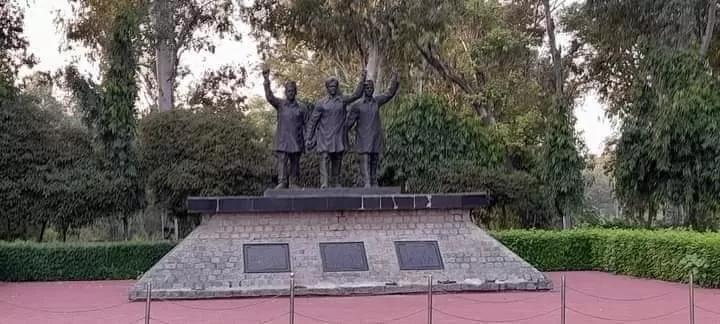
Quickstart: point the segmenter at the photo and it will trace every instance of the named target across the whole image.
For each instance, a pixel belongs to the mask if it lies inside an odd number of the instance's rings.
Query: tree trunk
[[[648,205],[648,215],[647,219],[646,226],[648,229],[652,228],[653,223],[657,216],[657,213],[658,209],[655,203],[651,202]]]
[[[712,39],[715,23],[716,25],[717,13],[717,0],[709,0],[708,9],[708,14],[706,28],[702,41],[701,52],[703,56],[706,56],[709,50]]]
[[[176,243],[179,239],[179,227],[178,218],[176,217],[174,217],[174,234],[173,238]]]
[[[125,215],[122,216],[123,230],[123,239],[127,241],[128,240],[129,240],[130,231],[129,228],[129,217]]]
[[[165,228],[166,230],[166,210],[167,209],[163,208],[161,210],[161,240],[166,240],[167,238]]]
[[[483,93],[486,85],[485,73],[478,68],[475,68],[475,85],[463,76],[455,71],[441,56],[433,44],[429,42],[421,44],[416,42],[416,47],[428,65],[435,70],[446,80],[459,87],[466,94],[476,97],[483,97]],[[484,103],[482,99],[475,99],[471,102],[472,108],[476,111],[483,121],[485,125],[492,125],[496,123],[494,112]]]
[[[60,234],[60,238],[62,243],[66,242],[67,238],[67,233],[68,235],[70,225],[68,224],[63,224],[61,225]]]
[[[562,100],[563,94],[563,77],[560,51],[557,47],[556,43],[555,26],[554,21],[551,14],[551,10],[549,0],[543,0],[544,5],[547,30],[551,55],[552,56],[554,76],[556,94],[559,100]]]
[[[378,92],[378,88],[382,86],[382,73],[383,59],[380,46],[375,42],[371,42],[368,47],[368,58],[366,66],[367,75],[367,79],[375,81],[375,92]]]
[[[41,224],[41,226],[39,234],[37,240],[37,242],[42,242],[43,240],[47,225],[48,221],[43,221]]]
[[[569,228],[569,221],[565,210],[559,200],[556,198],[554,203],[557,214],[561,217],[562,223],[562,229],[565,230]]]
[[[155,0],[155,19],[157,40],[156,51],[156,77],[158,84],[157,104],[160,111],[167,111],[174,108],[174,72],[176,67],[175,58],[176,52],[172,45],[174,37],[172,11],[169,6],[170,0]]]

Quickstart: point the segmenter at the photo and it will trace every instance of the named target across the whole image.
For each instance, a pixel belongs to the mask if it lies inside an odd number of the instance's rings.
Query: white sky
[[[54,23],[55,13],[57,9],[70,14],[70,7],[67,0],[31,0],[30,5],[25,12],[25,33],[30,44],[30,51],[38,57],[40,61],[33,71],[54,71],[72,62],[77,62],[80,71],[97,76],[98,68],[90,64],[82,57],[82,51],[77,50],[71,53],[59,51],[64,38]],[[256,51],[255,42],[246,36],[242,41],[238,42],[227,40],[219,43],[214,54],[186,52],[181,63],[189,66],[194,75],[199,77],[207,68],[213,68],[230,63],[240,63],[248,69],[249,74],[248,87],[244,92],[248,95],[262,95],[261,77],[256,67],[261,61]],[[589,94],[577,107],[575,111],[577,119],[576,129],[583,133],[583,138],[591,153],[600,154],[604,146],[604,140],[611,135],[613,128],[609,120],[604,117],[604,110],[594,94]],[[31,71],[22,71],[23,76],[33,72]],[[183,84],[179,90],[183,91]],[[569,0],[573,2],[578,0]]]

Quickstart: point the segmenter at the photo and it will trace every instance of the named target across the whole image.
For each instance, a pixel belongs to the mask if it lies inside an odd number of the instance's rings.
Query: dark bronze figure
[[[314,147],[314,151],[320,153],[321,188],[326,188],[331,184],[336,187],[340,187],[339,178],[343,155],[348,145],[346,122],[347,105],[357,100],[362,96],[367,71],[363,71],[361,79],[354,93],[349,96],[343,95],[339,89],[339,81],[335,78],[329,78],[326,82],[327,96],[318,101],[307,123],[306,136],[306,147]]]
[[[277,111],[277,123],[274,147],[277,157],[278,183],[276,189],[292,187],[296,187],[296,183],[299,175],[299,163],[301,155],[304,150],[304,131],[307,112],[307,106],[301,103],[296,100],[297,90],[296,83],[291,81],[285,84],[285,99],[280,99],[275,97],[270,87],[269,74],[269,69],[264,69],[262,73],[264,78],[264,88],[266,99]]]
[[[367,80],[364,84],[364,94],[363,98],[351,105],[349,111],[346,123],[349,131],[353,126],[356,126],[356,140],[355,151],[361,155],[361,171],[364,182],[364,187],[374,187],[378,186],[377,172],[379,161],[379,155],[383,148],[383,132],[380,114],[380,107],[392,99],[396,94],[399,87],[399,83],[397,73],[393,72],[390,87],[387,92],[374,97],[374,84],[373,80]]]

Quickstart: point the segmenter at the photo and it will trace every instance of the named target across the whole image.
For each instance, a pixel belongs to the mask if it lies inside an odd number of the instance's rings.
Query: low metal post
[[[689,278],[689,306],[690,324],[694,324],[695,323],[694,310],[695,306],[694,293],[694,281],[693,274],[691,271]]]
[[[151,303],[151,289],[152,291],[151,283],[149,283],[145,286],[147,287],[146,302],[145,322],[145,324],[150,324]]]
[[[294,308],[295,290],[294,292],[295,286],[295,282],[294,273],[290,273],[290,288],[289,309],[289,324],[294,324]]]
[[[566,278],[564,274],[561,278],[561,324],[565,324],[566,322]]]
[[[433,316],[433,290],[432,275],[428,275],[428,297],[427,301],[428,307],[428,315],[427,322],[428,324],[432,324]]]

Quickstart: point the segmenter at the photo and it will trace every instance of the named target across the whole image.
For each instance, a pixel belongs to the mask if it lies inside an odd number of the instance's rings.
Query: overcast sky
[[[63,41],[63,37],[53,22],[56,14],[57,9],[70,15],[70,7],[67,0],[29,0],[30,4],[25,13],[25,32],[30,44],[30,51],[38,57],[40,61],[33,71],[53,71],[66,65],[76,60],[81,72],[97,75],[97,67],[93,66],[82,58],[83,51],[78,50],[70,53],[58,51]],[[194,75],[198,76],[207,69],[230,63],[240,63],[249,68],[249,78],[248,89],[245,90],[248,95],[262,95],[261,77],[259,71],[255,70],[260,59],[256,52],[255,44],[249,37],[245,37],[242,41],[238,42],[228,40],[219,42],[215,54],[201,54],[186,52],[181,62],[189,66]],[[603,142],[612,132],[612,125],[604,116],[604,111],[602,106],[594,95],[588,95],[576,108],[577,123],[576,128],[581,132],[590,152],[600,154],[603,149]],[[22,71],[24,75],[32,73],[32,71]],[[568,0],[573,2],[578,0]]]

